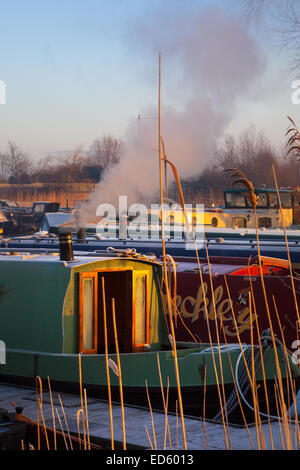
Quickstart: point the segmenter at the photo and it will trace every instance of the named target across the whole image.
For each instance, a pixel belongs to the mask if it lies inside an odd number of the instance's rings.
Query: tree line
[[[70,152],[54,156],[49,154],[35,162],[14,142],[9,142],[6,151],[0,153],[0,175],[2,181],[7,181],[12,184],[19,184],[45,182],[69,183],[80,182],[91,182],[96,183],[100,181],[105,171],[107,171],[114,165],[119,162],[123,152],[123,143],[120,139],[116,138],[111,135],[103,135],[103,137],[93,141],[88,150],[84,150],[80,147]]]
[[[275,148],[263,132],[258,132],[252,125],[247,130],[243,132],[238,136],[229,135],[225,137],[222,145],[215,149],[214,156],[211,163],[206,166],[201,172],[194,172],[197,176],[188,179],[182,182],[183,191],[187,194],[195,193],[200,190],[221,190],[231,187],[232,181],[229,175],[224,170],[231,168],[236,168],[242,171],[252,183],[256,187],[275,187],[273,168],[275,168],[276,177],[280,187],[298,187],[300,182],[299,175],[299,161],[291,155],[287,156],[287,151],[285,147],[281,149]]]
[[[214,150],[214,155],[209,160],[213,162],[200,170],[200,164],[203,156],[199,156],[199,168],[190,169],[195,176],[181,181],[184,191],[196,192],[200,190],[216,189],[221,190],[231,185],[230,177],[223,170],[230,168],[239,168],[256,187],[266,186],[274,187],[273,165],[275,169],[278,182],[281,187],[297,187],[299,183],[299,163],[291,157],[287,157],[285,149],[275,149],[269,139],[261,132],[257,132],[254,127],[250,127],[238,136],[226,135],[221,145]],[[87,151],[83,151],[82,147],[58,157],[46,156],[35,163],[15,142],[9,142],[7,150],[2,156],[2,179],[15,184],[46,182],[54,183],[99,182],[107,171],[122,159],[125,149],[125,142],[108,134],[103,137],[95,140]],[[170,196],[175,197],[176,189],[170,183]]]

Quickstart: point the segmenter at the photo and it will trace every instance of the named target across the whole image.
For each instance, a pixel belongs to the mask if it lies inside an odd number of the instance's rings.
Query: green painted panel
[[[64,297],[70,278],[71,270],[66,267],[63,262],[53,262],[12,260],[14,261],[1,261],[0,280],[3,294],[0,299],[0,337],[6,344],[6,348],[28,349],[40,351],[61,352],[63,343],[62,316]]]

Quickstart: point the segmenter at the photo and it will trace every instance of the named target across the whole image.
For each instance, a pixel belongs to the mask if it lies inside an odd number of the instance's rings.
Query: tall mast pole
[[[172,308],[170,296],[169,284],[167,272],[166,253],[164,235],[164,222],[163,218],[164,213],[163,208],[163,182],[162,159],[162,147],[161,124],[161,54],[159,51],[159,79],[158,102],[158,126],[159,148],[159,165],[160,187],[161,212],[162,242],[164,274],[167,298],[167,302],[169,313],[172,342],[173,346],[174,358],[174,362],[177,386],[178,394],[179,407],[181,419],[183,440],[184,444],[184,449],[187,449],[186,437],[181,390],[179,372],[179,367],[178,362],[176,342],[173,322],[172,313]]]

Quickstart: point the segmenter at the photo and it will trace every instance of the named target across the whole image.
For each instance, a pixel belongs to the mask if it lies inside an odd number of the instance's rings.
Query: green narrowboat
[[[108,393],[106,345],[110,364],[118,364],[114,324],[116,325],[123,393],[125,403],[148,407],[148,391],[152,407],[160,410],[163,406],[160,379],[168,396],[169,410],[176,410],[178,395],[178,382],[176,378],[174,343],[171,338],[168,323],[161,296],[162,266],[154,260],[142,255],[118,254],[106,253],[96,258],[82,253],[74,258],[72,248],[61,241],[61,252],[52,254],[6,253],[0,254],[0,340],[5,346],[5,360],[0,361],[0,380],[35,385],[37,376],[46,381],[49,376],[53,389],[79,392],[79,376],[89,395],[107,399]],[[298,390],[300,373],[298,367],[279,345],[274,349],[270,339],[264,338],[262,351],[257,347],[234,345],[214,345],[198,343],[175,343],[184,413],[188,415],[202,415],[205,402],[205,417],[214,418],[220,411],[220,395],[236,405],[238,401],[233,395],[240,392],[242,405],[251,413],[252,395],[245,364],[246,359],[251,374],[251,360],[255,360],[256,368],[255,373],[261,409],[265,411],[266,387],[268,391],[269,413],[276,413],[275,384],[280,379],[277,367],[278,363],[285,393],[293,387]],[[118,401],[120,396],[120,377],[109,368],[112,399]]]

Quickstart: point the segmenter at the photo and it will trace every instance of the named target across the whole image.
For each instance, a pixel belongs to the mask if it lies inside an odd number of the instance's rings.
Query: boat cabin
[[[280,203],[279,203],[276,188],[256,188],[254,193],[258,196],[257,203],[257,209],[259,212],[259,227],[271,228],[277,225],[273,217],[274,213],[278,213],[280,209],[280,204],[283,212],[286,226],[300,224],[300,190],[284,189],[280,189],[279,191]],[[253,209],[248,192],[245,188],[240,188],[236,189],[228,189],[224,191],[225,209],[234,210],[241,210],[248,211]],[[235,220],[233,219],[233,225],[236,225],[240,228],[246,228],[250,217],[236,216]],[[265,216],[261,215],[264,210]]]
[[[29,254],[23,253],[11,254],[0,254],[0,339],[4,341],[8,350],[25,350],[71,354],[96,354],[105,352],[105,320],[104,315],[106,310],[108,348],[110,353],[115,352],[112,299],[115,303],[115,314],[119,347],[120,353],[127,353],[151,350],[161,347],[166,336],[164,319],[161,315],[160,282],[161,268],[159,264],[144,257],[139,257],[109,255],[98,257],[79,256],[69,261],[61,260],[59,254]]]

